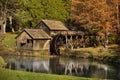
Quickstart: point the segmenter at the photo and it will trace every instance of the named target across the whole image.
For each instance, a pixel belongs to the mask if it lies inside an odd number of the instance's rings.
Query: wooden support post
[[[68,43],[67,38],[67,32],[65,36],[66,40],[66,46],[68,49],[68,45],[67,47],[68,44],[67,41]]]
[[[73,39],[71,34],[70,40],[71,50],[73,49]]]

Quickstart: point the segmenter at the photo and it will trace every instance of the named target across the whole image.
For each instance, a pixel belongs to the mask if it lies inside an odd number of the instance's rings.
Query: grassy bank
[[[119,55],[120,51],[120,46],[115,44],[111,45],[110,45],[106,48],[102,47],[104,46],[94,47],[82,48],[70,50],[68,49],[64,49],[66,50],[60,51],[62,52],[62,56],[72,57],[83,58],[92,59],[102,62],[100,61],[104,62],[108,62],[120,64],[120,53]]]
[[[2,44],[8,46],[12,48],[14,48],[16,44],[15,42],[15,38],[17,34],[10,33],[6,33],[5,36],[4,40],[2,40]]]
[[[15,38],[16,34],[8,33],[7,34],[6,32],[5,37],[1,42],[0,40],[0,55],[9,54],[11,55],[14,54],[15,50]]]
[[[49,74],[37,73],[33,73],[20,71],[16,71],[5,69],[0,68],[0,80],[98,80],[100,79],[87,78],[77,77],[71,76],[57,75]]]
[[[6,63],[2,57],[0,55],[0,68],[3,67],[5,67]]]

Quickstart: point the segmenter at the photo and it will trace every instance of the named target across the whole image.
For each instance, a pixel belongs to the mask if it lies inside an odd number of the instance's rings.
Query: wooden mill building
[[[68,31],[68,30],[65,26],[61,21],[49,20],[42,20],[33,28],[38,29],[43,29],[48,35],[53,36],[60,32],[64,31]]]
[[[18,35],[16,38],[16,41],[17,49],[21,49],[32,50],[48,50],[49,48],[49,43],[51,38],[46,32],[41,29],[26,29],[24,30],[19,34]]]
[[[60,32],[64,31],[68,31],[68,30],[64,25],[62,22],[53,20],[42,20],[33,28],[35,29],[25,29],[20,33],[16,36],[16,41],[17,49],[33,50],[50,50],[50,41],[51,41],[53,36]]]

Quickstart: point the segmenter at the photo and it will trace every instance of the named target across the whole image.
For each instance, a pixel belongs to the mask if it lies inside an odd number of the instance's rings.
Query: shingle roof
[[[21,33],[25,31],[28,35],[34,39],[51,39],[51,37],[45,32],[41,29],[24,29],[20,34],[18,34],[19,35],[15,37],[17,38],[17,37],[21,34],[23,34]]]
[[[45,32],[41,29],[25,29],[26,32],[34,39],[50,39],[51,37]]]
[[[43,22],[50,30],[68,30],[65,26],[61,21],[51,20],[42,20],[39,22]]]

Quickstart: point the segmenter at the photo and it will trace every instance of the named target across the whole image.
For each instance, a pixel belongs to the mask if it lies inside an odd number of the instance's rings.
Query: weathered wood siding
[[[47,25],[46,25],[42,22],[41,22],[34,28],[37,29],[43,29],[48,35],[53,36],[54,36],[58,33],[63,31],[67,31],[65,30],[50,30]],[[57,26],[56,25],[56,27],[57,27]]]
[[[24,33],[20,33],[22,34],[18,36],[20,37],[17,37],[16,41],[17,49],[31,49],[32,51],[33,48],[32,43],[32,39],[26,32],[22,32]]]
[[[30,50],[49,50],[50,45],[49,41],[50,43],[50,39],[35,39],[31,38],[29,34],[26,33],[28,32],[23,31],[16,39],[16,43],[17,49],[21,49]]]
[[[49,50],[49,49],[50,43],[49,45],[50,40],[34,40],[33,43],[33,50]]]
[[[49,29],[44,23],[40,22],[39,25],[38,25],[34,28],[39,29],[43,29],[49,36],[50,34],[50,30]]]

